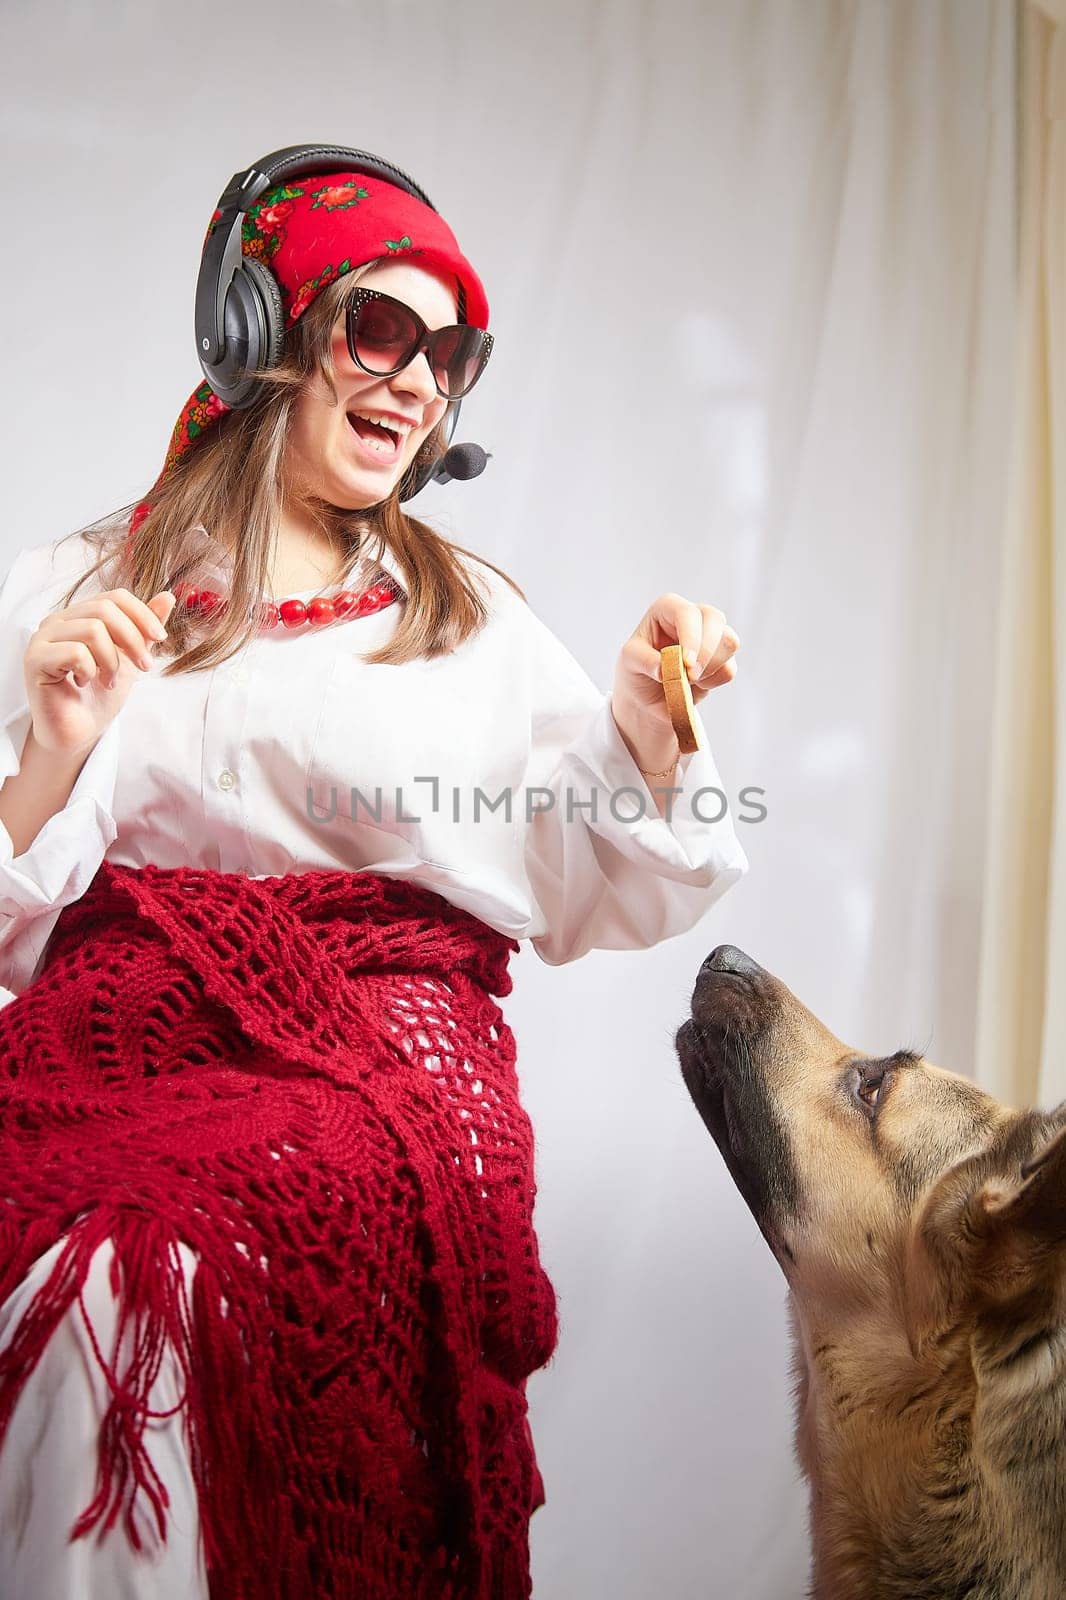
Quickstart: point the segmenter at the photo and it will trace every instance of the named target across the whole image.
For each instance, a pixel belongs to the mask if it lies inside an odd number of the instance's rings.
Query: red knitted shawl
[[[514,1038],[492,996],[510,993],[509,952],[519,945],[427,889],[382,876],[325,869],[263,879],[199,869],[135,869],[104,862],[85,896],[61,912],[36,981],[0,1011],[0,1303],[65,1231],[71,1238],[0,1360],[0,1442],[19,1391],[59,1318],[79,1293],[93,1249],[110,1236],[121,1271],[120,1314],[137,1334],[127,1368],[108,1370],[113,1396],[99,1442],[99,1494],[72,1529],[72,1539],[125,1513],[126,1536],[138,1544],[130,1506],[143,1493],[166,1536],[166,1494],[143,1447],[147,1400],[167,1338],[175,1343],[185,1375],[189,1439],[213,1600],[526,1600],[529,1595],[528,1518],[544,1498],[526,1415],[525,1379],[551,1357],[557,1334],[554,1292],[540,1264],[531,1217],[535,1192],[531,1127],[518,1099]],[[190,1302],[184,1291],[177,1239],[200,1254]]]

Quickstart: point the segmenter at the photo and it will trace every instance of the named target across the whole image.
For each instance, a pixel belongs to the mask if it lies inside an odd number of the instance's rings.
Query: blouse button
[[[228,769],[224,769],[219,775],[217,781],[220,788],[224,790],[230,790],[234,785],[236,780],[233,772]]]

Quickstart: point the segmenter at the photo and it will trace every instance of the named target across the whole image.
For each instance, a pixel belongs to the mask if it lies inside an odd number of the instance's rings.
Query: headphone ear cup
[[[260,292],[265,313],[265,329],[264,352],[259,361],[258,370],[268,370],[278,364],[284,349],[285,337],[284,330],[285,316],[280,288],[272,272],[264,265],[253,257],[244,257],[242,265]]]
[[[201,366],[213,392],[232,409],[245,409],[253,403],[261,391],[262,385],[249,380],[248,374],[268,370],[277,363],[284,348],[284,313],[279,286],[269,270],[253,258],[245,257],[233,277],[226,295],[223,321],[225,337],[222,359],[213,366],[206,365],[201,357]]]

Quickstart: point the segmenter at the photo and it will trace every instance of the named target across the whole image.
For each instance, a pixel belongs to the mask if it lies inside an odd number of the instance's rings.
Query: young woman
[[[6,646],[0,661],[0,977],[0,1592],[8,1600],[67,1595],[364,1600],[523,1600],[529,1595],[528,1518],[544,1498],[526,1417],[525,1383],[556,1344],[555,1296],[536,1252],[532,1133],[517,1094],[514,1039],[494,998],[510,992],[509,959],[525,940],[551,965],[599,948],[643,948],[690,928],[747,868],[707,749],[679,758],[657,669],[662,645],[684,645],[695,701],[732,679],[737,637],[718,608],[662,594],[621,646],[611,692],[604,696],[501,572],[400,509],[414,476],[445,449],[450,406],[479,379],[491,348],[484,288],[438,212],[397,186],[355,170],[290,176],[247,210],[240,248],[277,282],[286,332],[251,404],[231,409],[202,384],[181,413],[163,471],[145,500],[104,525],[20,554],[0,591]]]

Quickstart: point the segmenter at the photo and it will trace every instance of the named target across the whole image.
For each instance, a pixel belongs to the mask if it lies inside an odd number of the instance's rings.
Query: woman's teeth
[[[400,421],[386,414],[372,413],[365,413],[356,411],[349,414],[359,417],[387,430],[395,436],[402,438],[410,431],[410,424]]]
[[[362,442],[377,453],[384,455],[394,454],[396,450],[396,442],[391,439],[385,439],[368,436],[363,438]]]

